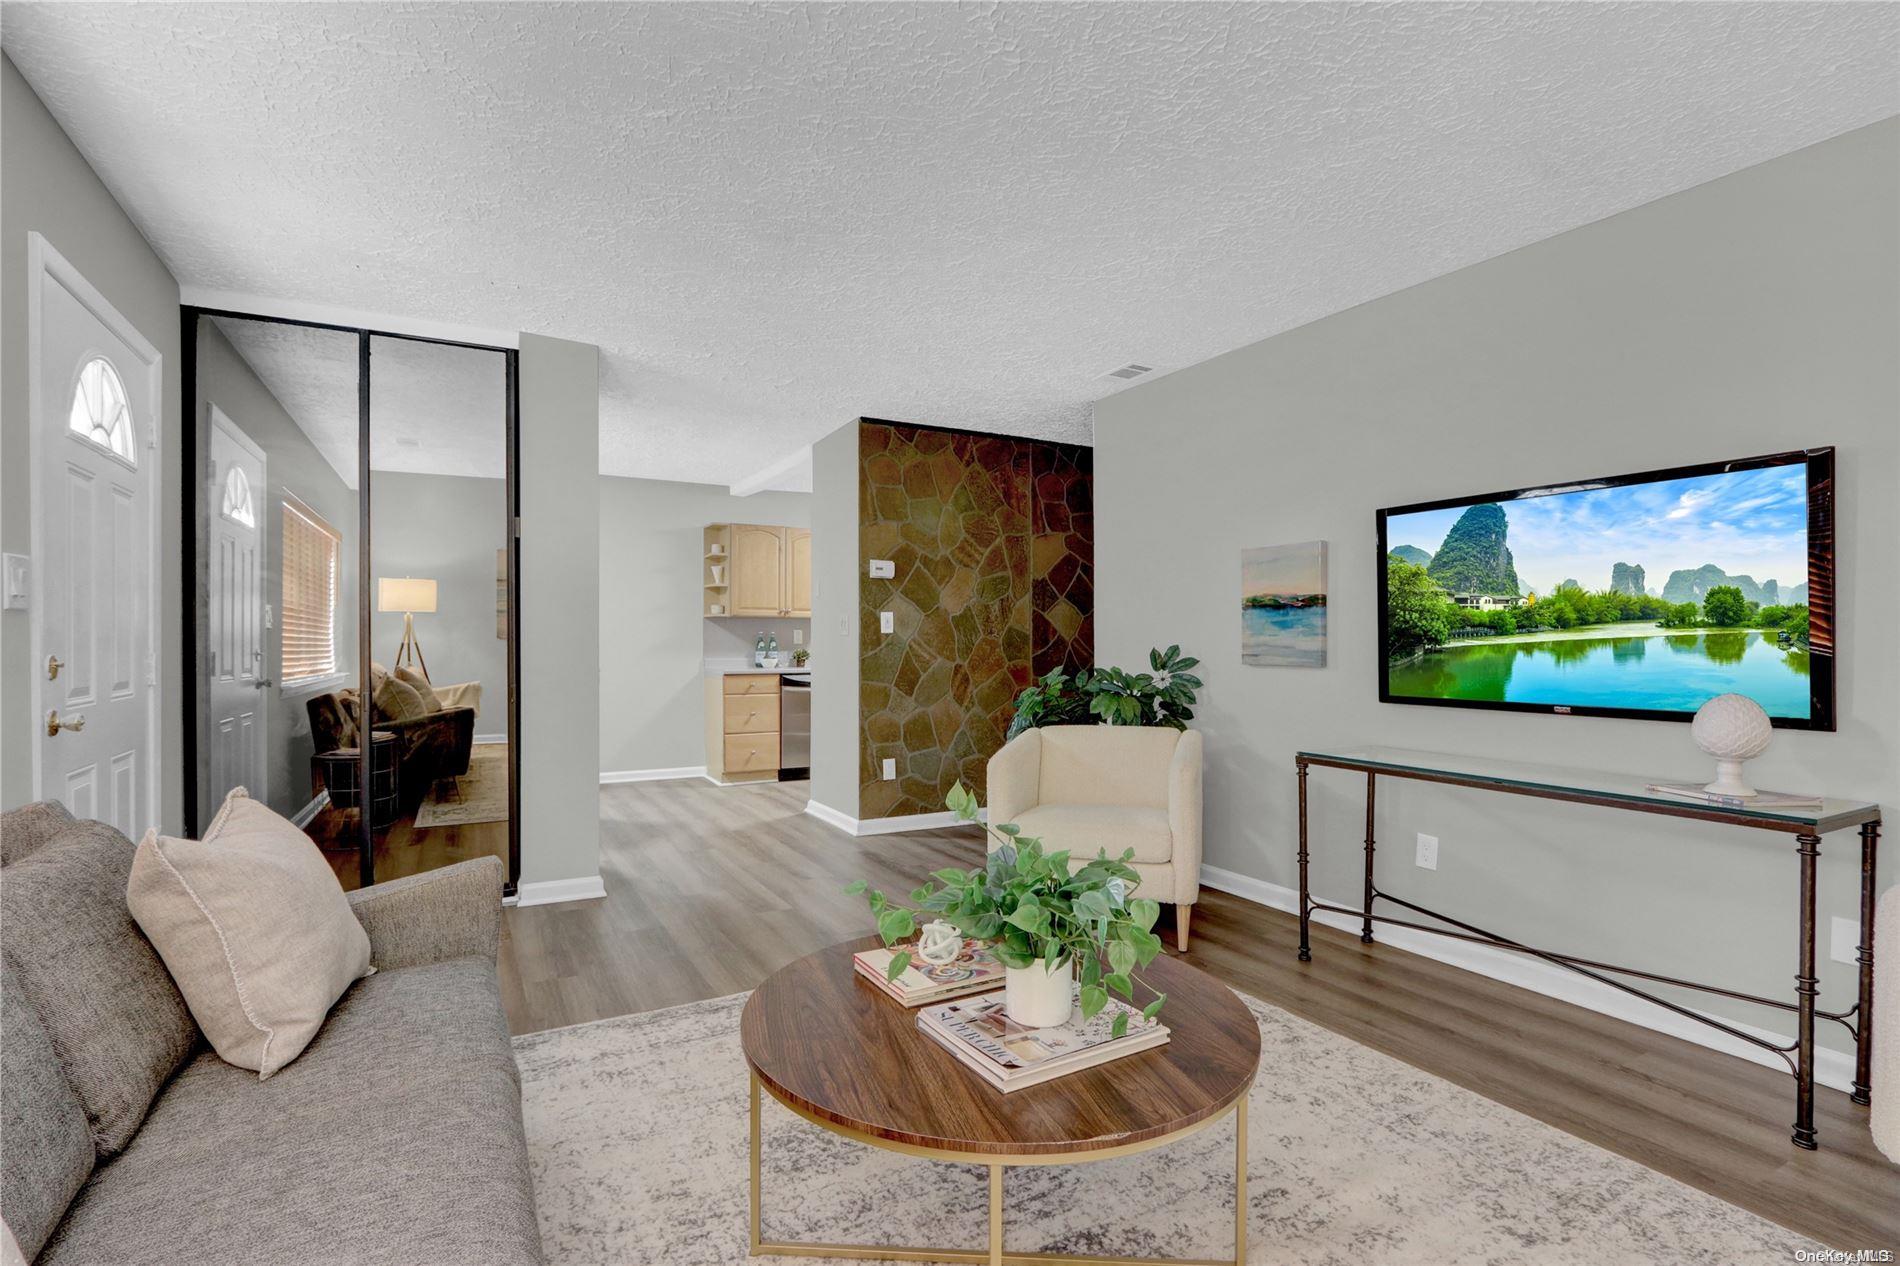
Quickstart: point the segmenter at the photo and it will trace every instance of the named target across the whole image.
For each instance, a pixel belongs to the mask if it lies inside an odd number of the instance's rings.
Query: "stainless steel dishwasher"
[[[810,775],[811,729],[811,679],[809,674],[786,674],[781,677],[781,753],[779,777],[781,781],[809,779]]]

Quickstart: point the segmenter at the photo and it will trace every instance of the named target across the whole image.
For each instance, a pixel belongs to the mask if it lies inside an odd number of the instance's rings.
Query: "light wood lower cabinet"
[[[706,753],[708,774],[717,781],[732,782],[776,780],[780,766],[780,677],[774,673],[734,674],[705,677]]]

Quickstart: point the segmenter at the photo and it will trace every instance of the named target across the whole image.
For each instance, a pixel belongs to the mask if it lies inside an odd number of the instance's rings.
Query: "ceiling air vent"
[[[1153,372],[1153,367],[1135,363],[1130,363],[1107,372],[1103,377],[1108,379],[1125,380],[1132,380],[1146,375]]]

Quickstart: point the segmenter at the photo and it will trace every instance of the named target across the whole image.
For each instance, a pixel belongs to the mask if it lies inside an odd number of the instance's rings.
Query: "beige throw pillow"
[[[414,688],[395,676],[385,676],[377,686],[372,697],[380,721],[385,719],[398,722],[420,718],[428,713],[422,698]]]
[[[395,676],[401,682],[410,686],[417,693],[427,713],[441,711],[443,706],[426,676],[406,664],[395,669]]]
[[[331,1007],[352,982],[371,973],[369,942],[326,859],[301,831],[239,788],[231,792],[201,841],[177,839],[149,831],[136,849],[126,895],[131,914],[159,953],[198,1024],[221,1058],[267,1078],[294,1060],[315,1036]]]

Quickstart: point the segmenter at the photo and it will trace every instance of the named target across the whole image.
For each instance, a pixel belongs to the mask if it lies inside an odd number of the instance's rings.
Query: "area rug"
[[[461,776],[438,779],[417,810],[415,825],[418,829],[507,820],[509,815],[507,744],[477,744],[472,750],[468,771]]]
[[[1602,1266],[1603,1262],[1785,1264],[1814,1243],[1744,1210],[1250,997],[1262,1034],[1262,1068],[1249,1099],[1249,1263],[1356,1266],[1474,1266],[1490,1263]],[[747,1260],[747,1077],[737,1031],[745,994],[515,1038],[542,1238],[551,1264],[706,1266]],[[1080,1166],[1015,1169],[1006,1174],[1006,1243],[1011,1251],[1231,1257],[1233,1127],[1224,1123],[1143,1155]],[[916,1160],[854,1144],[806,1123],[767,1098],[763,1110],[766,1238],[981,1248],[987,1241],[985,1170]]]

